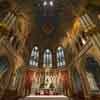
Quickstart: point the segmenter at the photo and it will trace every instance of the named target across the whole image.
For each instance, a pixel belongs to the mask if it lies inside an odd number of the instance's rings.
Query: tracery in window
[[[65,66],[65,62],[64,51],[62,47],[58,47],[57,50],[56,56],[57,60],[57,67],[61,67]]]
[[[52,54],[51,50],[47,49],[46,49],[44,53],[43,60],[43,67],[52,67]]]
[[[35,46],[32,50],[30,59],[29,64],[29,65],[34,66],[38,67],[36,66],[38,66],[39,58],[39,50],[37,46]]]

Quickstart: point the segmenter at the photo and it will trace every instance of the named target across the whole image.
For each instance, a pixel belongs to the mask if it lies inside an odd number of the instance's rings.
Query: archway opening
[[[87,73],[86,71],[88,82],[89,82],[91,91],[99,91],[100,87],[100,76],[99,78],[100,72],[100,66],[98,62],[96,61],[94,57],[87,57],[86,60],[86,67]]]
[[[8,57],[2,56],[0,58],[0,78],[2,78],[2,77],[7,71],[9,67],[9,62],[7,58]]]

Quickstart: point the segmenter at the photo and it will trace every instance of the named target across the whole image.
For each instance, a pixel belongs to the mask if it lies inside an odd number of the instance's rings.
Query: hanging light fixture
[[[52,2],[51,0],[49,3],[50,6],[53,6],[54,4],[53,0]]]
[[[47,4],[47,1],[44,1],[43,4],[43,6],[47,6],[48,2]]]

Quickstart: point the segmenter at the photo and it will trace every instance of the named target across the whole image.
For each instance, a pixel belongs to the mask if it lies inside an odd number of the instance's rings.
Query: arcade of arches
[[[55,96],[59,100],[100,100],[100,4],[99,0],[24,0],[26,1],[20,0],[0,0],[0,100],[45,100],[54,100]]]

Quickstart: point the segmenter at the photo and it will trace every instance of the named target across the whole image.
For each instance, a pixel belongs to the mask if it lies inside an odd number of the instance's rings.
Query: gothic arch
[[[100,65],[94,56],[93,56],[89,54],[87,56],[86,54],[85,61],[85,66],[87,78],[90,85],[90,89],[94,91],[97,90],[99,90],[100,88],[100,76],[99,78],[100,72]]]
[[[47,49],[44,50],[43,59],[43,66],[46,67],[47,66],[48,67],[52,67],[52,51],[51,50],[47,48]]]
[[[34,66],[38,67],[39,63],[39,50],[38,46],[34,46],[31,52],[29,63],[30,66]]]
[[[1,90],[0,91],[2,91],[2,88],[1,87],[3,87],[3,89],[7,89],[5,88],[10,84],[12,75],[14,71],[15,67],[14,69],[15,65],[15,60],[14,62],[15,59],[13,58],[15,58],[12,52],[8,49],[2,46],[1,48],[0,46],[0,51],[1,49],[0,53],[0,57],[5,57],[8,61],[9,64],[7,65],[9,65],[7,70],[6,73],[3,74],[0,80],[0,85]]]

